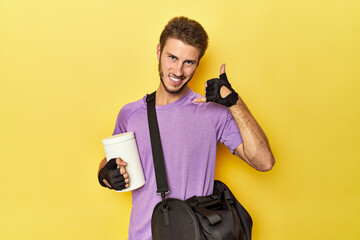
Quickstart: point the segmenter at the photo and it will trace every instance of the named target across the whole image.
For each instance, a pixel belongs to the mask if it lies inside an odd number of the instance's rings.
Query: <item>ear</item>
[[[157,57],[159,61],[160,59],[161,52],[160,47],[160,42],[157,46]]]

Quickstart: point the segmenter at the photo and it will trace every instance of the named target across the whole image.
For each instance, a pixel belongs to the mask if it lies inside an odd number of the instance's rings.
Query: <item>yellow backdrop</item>
[[[0,239],[126,239],[131,205],[131,193],[115,193],[99,186],[96,175],[99,162],[104,156],[101,139],[112,134],[117,113],[124,104],[138,99],[158,86],[156,47],[161,30],[171,17],[181,15],[196,19],[205,27],[210,37],[210,45],[191,84],[195,91],[203,94],[203,82],[218,75],[220,64],[226,63],[229,78],[267,134],[277,161],[273,170],[266,173],[257,172],[235,157],[223,146],[219,146],[216,177],[227,183],[252,215],[254,222],[253,235],[255,240],[360,239],[360,176],[359,132],[360,108],[360,2],[356,0],[318,0],[290,1],[286,0],[226,1],[201,0],[165,1],[86,0],[31,0],[0,0],[0,105],[1,109],[0,142]]]

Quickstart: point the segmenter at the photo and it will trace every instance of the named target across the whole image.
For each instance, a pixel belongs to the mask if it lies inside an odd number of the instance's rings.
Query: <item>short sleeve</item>
[[[217,141],[222,143],[228,147],[233,154],[236,148],[243,142],[240,131],[234,118],[232,114],[228,108],[219,104],[210,102],[205,105],[208,116],[211,120],[216,134]]]
[[[220,140],[219,141],[228,147],[233,154],[235,150],[242,142],[243,142],[240,131],[234,118],[230,111],[227,111],[226,119],[225,119],[223,127],[223,130],[220,136]]]
[[[121,109],[117,117],[114,130],[113,132],[113,136],[114,135],[126,132],[126,124],[127,126],[126,122],[124,109]]]

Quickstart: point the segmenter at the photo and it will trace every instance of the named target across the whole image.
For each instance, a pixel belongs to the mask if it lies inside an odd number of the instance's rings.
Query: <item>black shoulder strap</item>
[[[155,102],[155,98],[156,92],[151,93],[153,94],[148,95],[146,99],[147,105],[147,112],[149,128],[153,158],[155,173],[157,185],[157,193],[164,197],[169,191],[167,182],[166,171],[164,163],[164,159],[162,146],[161,141],[156,113]]]

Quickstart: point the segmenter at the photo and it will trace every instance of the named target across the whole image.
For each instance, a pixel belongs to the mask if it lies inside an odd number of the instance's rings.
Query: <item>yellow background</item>
[[[253,235],[255,240],[304,239],[360,239],[360,173],[359,134],[360,106],[360,0],[318,0],[290,1],[286,0],[222,1],[205,0],[161,1],[89,0],[70,1],[20,0],[0,0],[0,111],[0,239],[126,239],[131,205],[131,193],[115,193],[99,186],[96,175],[99,162],[104,156],[101,139],[112,134],[118,111],[125,103],[136,100],[157,88],[159,82],[157,70],[156,47],[161,30],[171,17],[181,15],[196,19],[204,26],[210,37],[210,45],[191,84],[195,91],[203,93],[203,82],[218,75],[220,64],[227,63],[228,77],[267,134],[277,161],[273,170],[266,173],[257,172],[230,154],[226,147],[219,146],[216,177],[226,182],[251,214],[254,221]]]

